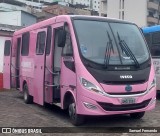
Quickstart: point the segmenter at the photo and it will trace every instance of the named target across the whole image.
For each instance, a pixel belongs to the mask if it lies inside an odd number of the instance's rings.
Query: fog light
[[[89,109],[93,109],[94,110],[98,108],[94,105],[86,102],[83,102],[84,106]]]

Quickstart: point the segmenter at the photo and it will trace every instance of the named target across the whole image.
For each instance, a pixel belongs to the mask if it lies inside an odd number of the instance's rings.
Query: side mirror
[[[58,47],[64,47],[65,45],[66,40],[66,36],[65,23],[63,28],[58,30]]]

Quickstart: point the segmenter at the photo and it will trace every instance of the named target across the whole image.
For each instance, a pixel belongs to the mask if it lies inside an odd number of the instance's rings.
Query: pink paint
[[[4,87],[10,89],[10,80],[15,87],[16,85],[16,78],[11,77],[11,75],[16,74],[16,69],[13,68],[18,66],[16,66],[17,56],[17,38],[21,39],[21,50],[22,48],[22,38],[24,33],[28,32],[30,33],[29,48],[29,54],[24,56],[20,52],[19,77],[19,85],[20,91],[23,91],[23,85],[26,83],[28,87],[30,96],[33,96],[33,101],[38,104],[43,105],[46,103],[54,104],[52,103],[59,103],[62,109],[66,108],[65,105],[68,102],[65,102],[66,94],[71,94],[74,99],[76,103],[77,108],[76,110],[77,114],[90,115],[101,115],[124,114],[136,112],[147,111],[152,109],[156,106],[154,100],[156,97],[156,89],[154,86],[150,91],[146,92],[154,78],[154,71],[152,63],[151,67],[148,73],[149,77],[145,82],[141,83],[131,84],[132,88],[132,95],[126,95],[126,85],[128,85],[127,79],[123,84],[106,84],[98,81],[89,71],[82,61],[80,54],[78,42],[76,38],[76,34],[72,23],[71,18],[77,16],[72,16],[62,15],[41,22],[25,28],[18,31],[14,33],[12,41],[12,53],[13,51],[12,57],[6,55],[4,58],[5,65],[4,70]],[[73,56],[70,57],[62,55],[62,49],[56,47],[55,42],[56,38],[56,30],[61,27],[63,28],[65,21],[67,24],[69,29],[71,40],[73,47]],[[145,107],[132,110],[110,111],[104,110],[99,103],[108,103],[112,104],[116,106],[121,106],[122,98],[127,98],[131,97],[135,99],[135,105],[143,102],[150,99],[150,102]],[[52,31],[51,40],[51,45],[50,52],[48,55],[44,53],[40,54],[36,54],[37,36],[40,32],[45,32],[47,37],[48,28],[46,27],[50,26]],[[81,82],[81,78],[83,78],[95,85],[102,91],[106,94],[105,96],[89,90],[84,87]],[[96,109],[90,109],[85,106],[84,103],[88,103],[96,106]],[[99,17],[88,17],[88,19],[102,19]],[[45,50],[47,42],[44,42],[44,49]],[[14,67],[10,68],[10,59],[11,63]],[[58,73],[60,73],[59,77],[54,76]],[[55,85],[59,84],[58,88],[51,85]],[[140,96],[136,94],[140,91]],[[59,96],[58,102],[55,102]],[[57,93],[58,90],[61,93]]]

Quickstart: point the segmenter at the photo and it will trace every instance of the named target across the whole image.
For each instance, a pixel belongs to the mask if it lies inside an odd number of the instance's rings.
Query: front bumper
[[[156,92],[155,87],[146,94],[142,96],[138,96],[134,97],[136,101],[135,104],[122,105],[121,102],[122,97],[114,98],[110,98],[106,96],[101,96],[99,95],[97,96],[102,98],[98,98],[94,96],[92,97],[90,97],[82,95],[77,99],[77,114],[88,115],[108,115],[121,114],[125,114],[138,112],[147,111],[151,110],[155,108],[156,100]]]

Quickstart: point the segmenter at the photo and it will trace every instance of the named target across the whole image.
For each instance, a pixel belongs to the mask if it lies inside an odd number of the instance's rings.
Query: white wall
[[[119,18],[119,13],[123,11],[124,11],[124,20],[130,21],[135,23],[140,27],[147,26],[147,0],[124,0],[124,9],[120,9],[120,0],[108,0],[107,7],[107,16],[110,17],[114,18],[122,19],[122,15],[121,18]]]
[[[128,21],[134,22],[140,27],[148,26],[147,25],[147,0],[125,0],[124,15],[124,19]]]
[[[94,10],[99,12],[100,8],[100,0],[92,0],[93,4],[93,8]]]
[[[119,18],[119,0],[108,0],[107,3],[107,10],[106,8],[107,12],[107,17],[116,18],[120,19]]]
[[[21,11],[15,11],[13,12],[0,12],[0,23],[3,24],[12,25],[21,26]]]
[[[3,58],[4,54],[3,56],[4,52],[4,47],[5,37],[1,37],[0,35],[0,73],[3,72],[3,60],[4,56]]]
[[[102,13],[107,14],[107,0],[100,0],[100,4],[99,15],[101,16]]]
[[[18,6],[5,3],[0,3],[0,10],[3,11],[11,11],[20,10],[27,11],[27,8],[26,7],[22,7]]]

